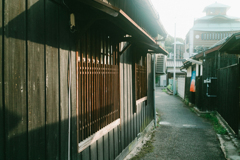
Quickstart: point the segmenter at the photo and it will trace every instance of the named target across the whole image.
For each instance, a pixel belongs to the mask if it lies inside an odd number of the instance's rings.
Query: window
[[[140,99],[146,96],[147,96],[147,67],[146,63],[147,65],[147,60],[146,56],[141,56],[140,59],[137,60],[135,64],[135,87],[136,93],[135,91],[136,100]]]
[[[209,34],[207,32],[207,41],[209,38]]]
[[[226,36],[225,32],[223,35],[223,38],[227,37]]]
[[[212,34],[210,32],[209,36],[210,36],[209,38],[211,41],[212,37],[211,38]]]
[[[206,40],[206,33],[204,33],[204,40]]]
[[[213,41],[215,38],[214,37],[214,33],[212,33],[212,37]]]
[[[223,39],[223,33],[219,34],[221,35],[221,38],[219,39]]]
[[[78,50],[77,55],[78,53],[77,84],[77,107],[78,129],[78,144],[84,140],[91,138],[91,135],[102,129],[106,126],[114,122],[120,118],[120,99],[119,66],[119,44],[110,36],[102,32],[93,32],[89,31],[81,37],[77,46]]]
[[[202,32],[201,37],[202,41],[204,38],[204,34]]]
[[[218,41],[220,38],[220,33],[218,33]]]
[[[228,33],[226,33],[227,38],[228,37]]]
[[[215,33],[215,40],[217,40],[217,33]]]

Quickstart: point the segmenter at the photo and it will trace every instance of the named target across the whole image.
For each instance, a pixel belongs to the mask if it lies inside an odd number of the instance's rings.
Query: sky
[[[240,0],[188,0],[151,0],[154,7],[157,12],[159,13],[160,21],[169,35],[174,36],[174,24],[176,20],[176,36],[185,39],[186,35],[193,25],[195,19],[205,16],[205,13],[203,13],[204,8],[209,5],[216,2],[224,4],[229,6],[232,7],[228,10],[227,15],[238,17],[240,17]]]

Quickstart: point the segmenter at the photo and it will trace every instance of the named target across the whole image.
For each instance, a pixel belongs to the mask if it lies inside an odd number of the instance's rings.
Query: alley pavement
[[[156,88],[156,109],[160,117],[160,126],[156,130],[153,143],[154,151],[141,158],[147,160],[153,159],[160,160],[225,160],[224,155],[221,150],[219,142],[215,133],[210,123],[203,118],[199,117],[188,108],[182,101],[178,96],[169,95],[164,92],[162,92],[160,88]]]

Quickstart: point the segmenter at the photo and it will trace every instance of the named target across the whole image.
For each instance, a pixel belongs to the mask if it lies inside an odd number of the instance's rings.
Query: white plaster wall
[[[196,76],[199,76],[199,66],[200,65],[196,64]]]
[[[181,77],[179,77],[177,81],[178,85],[178,94],[183,100],[185,95],[185,93],[184,95],[185,91],[185,78]]]
[[[192,73],[192,66],[190,66],[189,68],[188,66],[187,73],[187,77],[191,77]]]

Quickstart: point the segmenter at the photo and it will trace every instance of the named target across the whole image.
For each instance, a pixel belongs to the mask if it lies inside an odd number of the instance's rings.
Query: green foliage
[[[166,87],[170,90],[172,90],[172,85],[170,84]]]
[[[155,79],[155,83],[158,83],[160,80],[160,76],[156,76]]]
[[[165,88],[161,90],[164,92],[167,92],[167,89]]]
[[[210,113],[212,114],[205,114],[201,115],[201,116],[211,122],[213,126],[215,131],[216,131],[217,134],[225,135],[227,133],[226,129],[221,126],[221,124],[219,124],[219,122],[217,118],[215,113]]]
[[[199,53],[204,51],[205,50],[209,49],[208,48],[208,47],[201,46],[197,46],[193,49],[195,49],[195,52]]]
[[[187,98],[185,98],[185,104],[188,105],[189,105],[189,99]]]
[[[174,52],[173,45],[174,41],[174,37],[173,37],[169,35],[166,39],[165,42],[165,48],[169,53],[173,53]],[[176,41],[178,41],[182,43],[184,43],[184,40],[181,38],[176,37]]]
[[[154,141],[153,139],[155,134],[153,133],[151,136],[150,140],[145,143],[141,149],[141,151],[136,155],[132,158],[130,159],[133,160],[139,160],[143,158],[146,154],[153,152],[154,148],[152,144]]]

